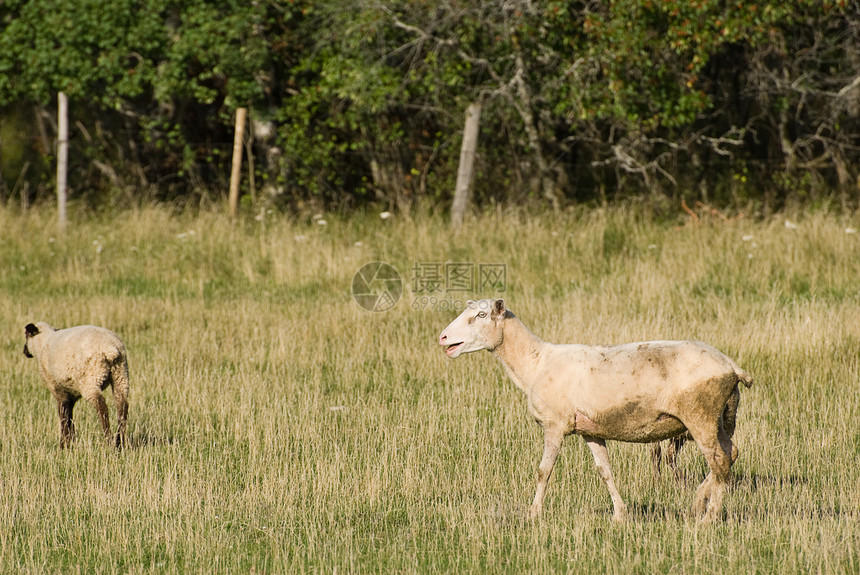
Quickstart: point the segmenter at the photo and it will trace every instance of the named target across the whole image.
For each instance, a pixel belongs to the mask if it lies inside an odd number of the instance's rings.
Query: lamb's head
[[[52,326],[44,322],[39,322],[35,324],[30,323],[25,326],[25,336],[26,340],[23,352],[26,357],[30,358],[34,357],[32,351],[36,351],[37,354],[41,344],[41,338],[39,336],[56,331]]]
[[[502,341],[504,322],[508,312],[502,299],[491,300],[487,299],[478,301],[469,301],[465,310],[442,331],[439,340],[439,344],[445,347],[445,351],[448,356],[454,358],[463,353],[468,353],[484,349],[491,350],[495,349]]]

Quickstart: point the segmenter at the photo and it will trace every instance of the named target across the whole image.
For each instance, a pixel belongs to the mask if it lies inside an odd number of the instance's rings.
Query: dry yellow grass
[[[117,216],[81,217],[64,236],[56,233],[49,211],[0,212],[0,320],[6,357],[0,376],[0,571],[21,573],[408,572],[573,571],[591,573],[857,573],[860,569],[860,237],[855,220],[824,214],[764,221],[659,222],[628,209],[580,210],[555,215],[501,212],[475,217],[465,231],[451,235],[443,219],[425,214],[381,220],[376,214],[326,217],[327,225],[274,216],[232,224],[218,213],[190,215],[149,208]],[[691,483],[653,482],[645,446],[610,444],[616,479],[634,517],[627,526],[611,525],[611,504],[581,440],[568,438],[550,485],[543,521],[525,522],[542,438],[520,396],[488,353],[448,361],[435,342],[439,332],[456,314],[456,300],[490,293],[446,293],[419,312],[409,282],[415,262],[504,263],[508,304],[534,332],[551,341],[602,343],[665,338],[700,338],[728,353],[757,378],[753,389],[743,391],[736,439],[741,450],[724,522],[703,529],[687,513],[704,464],[694,447],[683,451],[680,462]],[[24,324],[43,319],[57,326],[99,323],[122,334],[129,349],[132,377],[129,431],[133,446],[119,456],[103,448],[95,416],[86,405],[77,408],[79,440],[73,451],[59,451],[55,408],[33,365],[21,354]],[[349,287],[359,266],[383,260],[399,270],[408,288],[394,310],[368,313],[353,301]]]

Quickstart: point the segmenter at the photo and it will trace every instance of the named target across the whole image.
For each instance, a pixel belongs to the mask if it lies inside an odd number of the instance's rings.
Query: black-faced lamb
[[[108,442],[114,441],[111,432],[107,405],[102,392],[111,385],[116,408],[118,432],[115,439],[116,447],[125,446],[128,408],[129,374],[127,356],[124,344],[117,334],[103,327],[84,325],[58,330],[43,322],[26,324],[24,356],[37,358],[41,375],[57,402],[60,425],[61,447],[69,447],[75,436],[75,427],[73,421],[73,410],[76,402],[82,397],[96,409],[104,434]]]
[[[753,378],[724,354],[702,342],[686,341],[652,341],[613,346],[561,345],[545,342],[530,332],[506,306],[502,299],[472,302],[440,335],[439,342],[450,357],[486,349],[500,360],[511,380],[527,394],[529,412],[544,430],[545,446],[539,467],[536,493],[529,511],[530,518],[540,516],[548,481],[564,438],[571,433],[581,435],[592,452],[598,471],[612,498],[615,521],[627,519],[627,508],[616,487],[609,461],[605,440],[646,443],[668,439],[689,431],[706,458],[710,472],[697,490],[693,511],[702,521],[714,521],[721,512],[723,494],[730,477],[734,445],[720,422],[724,409],[738,382],[750,387]]]

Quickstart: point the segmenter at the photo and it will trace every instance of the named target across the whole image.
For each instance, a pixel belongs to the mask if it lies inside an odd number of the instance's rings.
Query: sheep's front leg
[[[594,458],[600,477],[606,485],[610,493],[614,508],[613,520],[620,522],[627,521],[627,508],[616,487],[610,465],[608,451],[604,440],[590,436],[584,435],[583,438],[590,449]]]
[[[61,449],[70,446],[75,436],[75,429],[73,421],[73,408],[78,398],[66,395],[56,397],[57,402],[61,436],[60,443]]]
[[[535,519],[539,517],[542,511],[543,501],[546,493],[547,485],[564,438],[564,433],[553,429],[545,428],[545,441],[544,452],[538,470],[536,493],[528,514],[529,519]]]

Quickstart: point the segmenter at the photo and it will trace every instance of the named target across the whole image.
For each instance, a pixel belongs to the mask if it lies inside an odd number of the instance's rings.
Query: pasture
[[[0,556],[2,573],[500,573],[860,573],[860,238],[858,217],[813,213],[791,217],[658,221],[624,208],[544,214],[497,211],[474,217],[465,231],[451,234],[443,217],[425,212],[382,219],[376,213],[301,219],[265,214],[233,224],[219,213],[182,214],[157,207],[116,214],[72,216],[69,230],[58,233],[50,210],[0,211]],[[632,516],[628,524],[613,525],[611,500],[580,437],[566,439],[549,486],[542,520],[527,522],[543,435],[527,414],[525,398],[486,351],[449,360],[436,342],[440,331],[457,315],[462,299],[499,295],[538,336],[553,342],[612,343],[652,339],[701,339],[724,351],[755,377],[752,389],[742,389],[735,441],[740,451],[722,522],[699,526],[689,510],[706,465],[696,446],[688,444],[678,458],[688,482],[676,485],[667,469],[655,483],[646,445],[608,443],[615,477]],[[42,320],[61,328],[88,322],[113,329],[126,341],[131,371],[129,448],[119,454],[103,445],[96,412],[82,401],[76,410],[77,443],[61,451],[55,404],[38,376],[36,364],[22,355],[24,324]],[[366,312],[352,298],[351,287],[356,270],[371,261],[388,262],[404,280],[401,300],[387,312]],[[428,274],[446,264],[500,264],[505,275],[495,291],[426,291]]]

